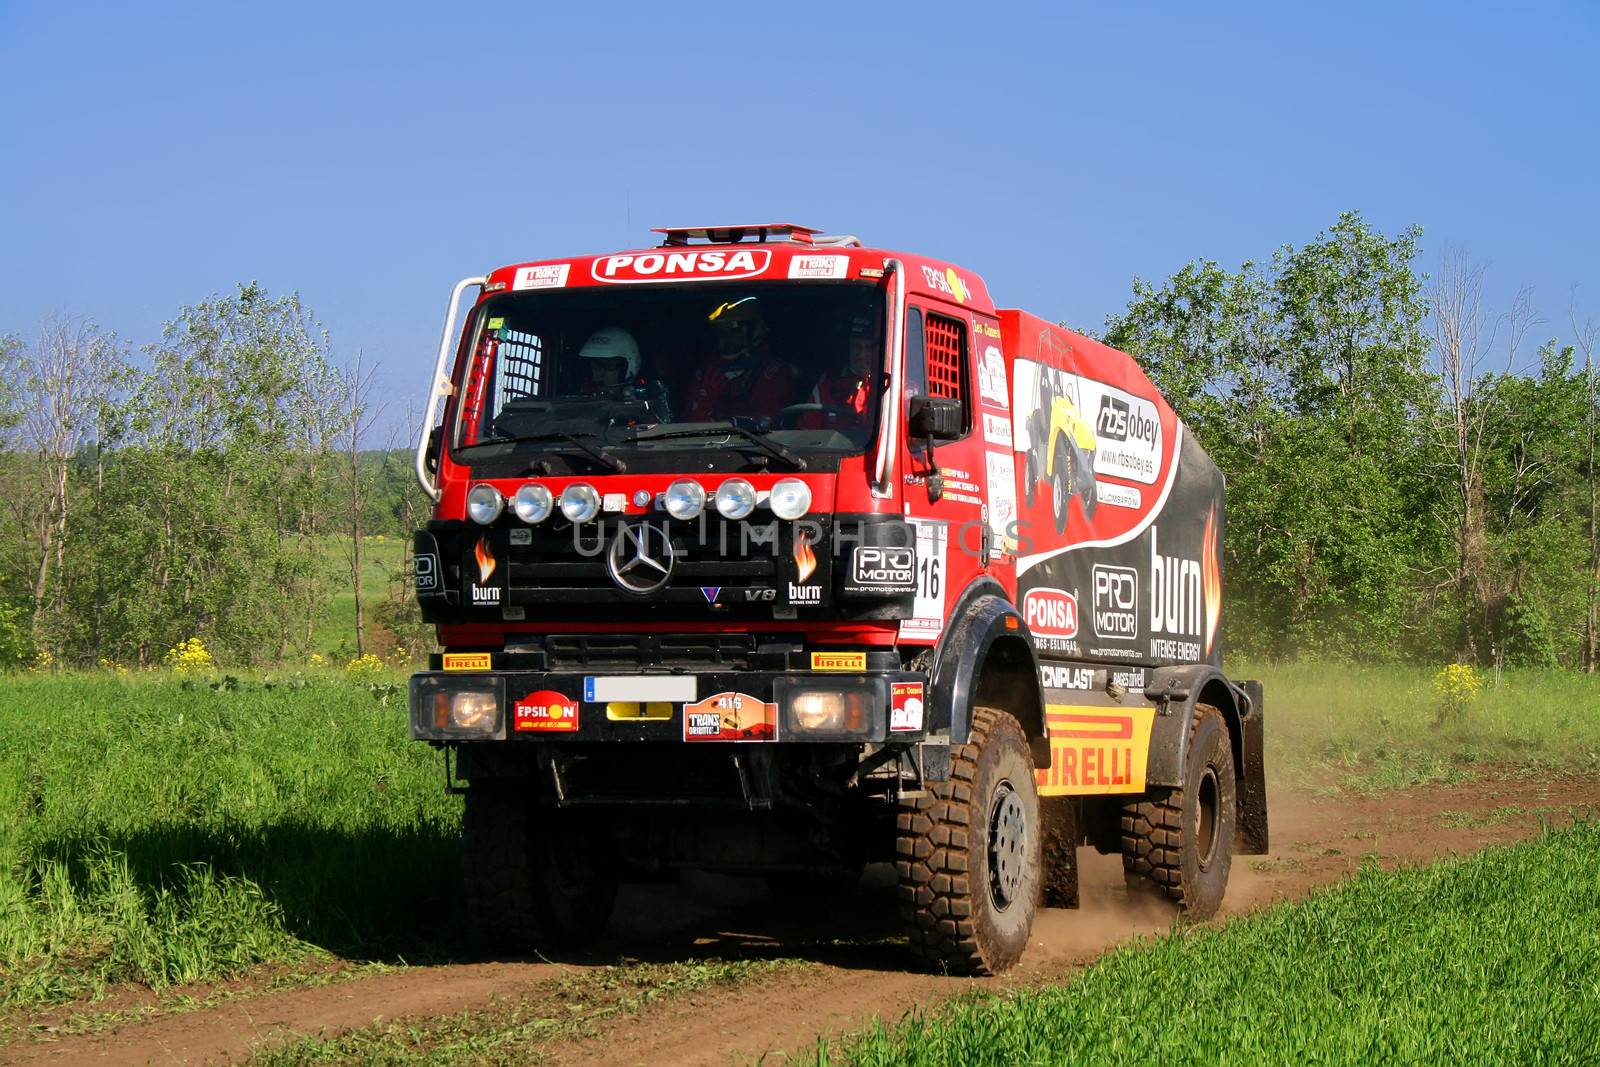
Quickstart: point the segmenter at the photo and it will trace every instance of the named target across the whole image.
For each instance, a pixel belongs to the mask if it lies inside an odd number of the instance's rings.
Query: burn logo
[[[492,585],[488,584],[497,570],[498,564],[486,534],[477,540],[473,553],[477,568],[477,580],[469,583],[471,603],[476,606],[495,606],[501,603],[501,588],[498,584]]]
[[[820,583],[806,584],[818,570],[818,562],[811,537],[805,529],[798,529],[794,539],[793,559],[796,565],[796,581],[788,583],[788,599],[791,605],[813,606],[822,604],[822,588]]]

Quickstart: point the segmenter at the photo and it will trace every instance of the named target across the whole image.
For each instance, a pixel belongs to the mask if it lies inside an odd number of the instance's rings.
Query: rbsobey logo
[[[1077,636],[1079,628],[1079,616],[1077,599],[1072,593],[1056,588],[1041,587],[1030,590],[1024,598],[1024,618],[1029,628],[1035,635],[1043,637],[1072,638]]]
[[[657,252],[610,255],[592,261],[591,274],[596,281],[604,283],[653,283],[700,279],[734,280],[758,276],[766,271],[770,263],[771,251],[764,249],[743,249],[732,251],[720,250]]]

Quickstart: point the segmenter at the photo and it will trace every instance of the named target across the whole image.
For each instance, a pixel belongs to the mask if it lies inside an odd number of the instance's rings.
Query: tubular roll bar
[[[440,493],[436,480],[429,474],[427,467],[427,450],[434,426],[435,413],[440,398],[450,385],[446,372],[446,366],[455,340],[453,327],[460,308],[462,296],[469,287],[486,285],[487,276],[464,278],[456,284],[452,292],[444,324],[415,458],[415,472],[422,488],[433,500],[438,501]]]
[[[872,491],[876,498],[887,498],[893,495],[893,460],[897,446],[904,351],[904,326],[906,295],[903,263],[897,259],[891,258],[884,261],[884,268],[892,277],[894,282],[891,313],[889,393],[880,418],[879,440]]]

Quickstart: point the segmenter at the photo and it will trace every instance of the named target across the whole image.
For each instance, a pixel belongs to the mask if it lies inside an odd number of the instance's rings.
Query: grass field
[[[259,962],[295,962],[323,949],[350,959],[396,959],[430,950],[430,930],[445,929],[458,853],[459,800],[443,794],[438,754],[407,740],[401,689],[382,705],[367,687],[332,671],[307,683],[213,690],[203,682],[136,676],[11,677],[0,682],[0,903],[0,1008],[72,998],[122,980],[161,986],[235,974]]]
[[[321,539],[322,566],[330,573],[341,576],[340,589],[317,615],[312,630],[312,647],[338,665],[355,655],[355,594],[348,584],[350,543],[348,538],[330,537]],[[371,623],[373,609],[387,598],[390,589],[389,578],[404,564],[406,543],[402,538],[369,536],[363,540],[362,590],[367,622]]]
[[[212,689],[207,680],[136,674],[12,675],[0,681],[0,1010],[65,1001],[126,981],[155,987],[240,974],[261,963],[289,964],[331,956],[356,961],[418,960],[457,953],[455,900],[460,800],[444,795],[441,757],[406,738],[401,674],[378,678],[381,704],[367,682],[330,669],[275,683],[249,679],[234,688]],[[1593,773],[1600,747],[1600,681],[1567,674],[1515,674],[1439,725],[1427,671],[1294,667],[1256,670],[1268,685],[1269,772],[1275,787],[1370,790],[1490,774]]]
[[[1498,687],[1487,673],[1482,694],[1459,710],[1446,711],[1432,685],[1432,671],[1405,667],[1358,667],[1305,663],[1276,666],[1229,663],[1231,676],[1262,678],[1266,687],[1266,739],[1269,782],[1280,787],[1366,791],[1460,781],[1482,773],[1540,775],[1592,771],[1600,765],[1600,678],[1567,671],[1517,671],[1504,673]]]
[[[1123,948],[1103,957],[1068,984],[952,1003],[930,1015],[815,1048],[807,1059],[815,1065],[1299,1062],[1367,1064],[1395,1062],[1592,1063],[1600,1041],[1600,893],[1596,880],[1600,824],[1584,822],[1524,845],[1492,849],[1460,861],[1388,872],[1370,867],[1345,883],[1253,916]]]

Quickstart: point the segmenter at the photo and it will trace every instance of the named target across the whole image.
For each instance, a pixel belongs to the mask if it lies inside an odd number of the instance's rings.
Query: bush
[[[28,628],[26,613],[21,605],[0,601],[0,670],[19,670],[33,661],[36,653]]]
[[[216,667],[213,656],[199,637],[192,637],[168,650],[164,657],[164,662],[173,673],[181,674],[200,673],[208,671]]]

